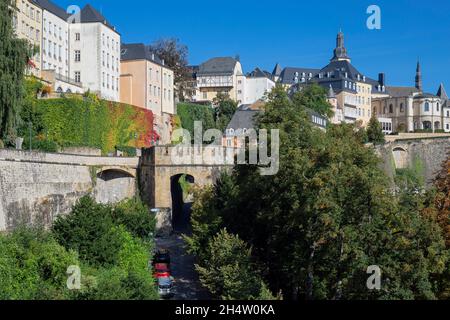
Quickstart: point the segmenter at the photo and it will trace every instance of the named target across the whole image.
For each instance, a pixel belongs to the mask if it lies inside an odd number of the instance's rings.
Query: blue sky
[[[105,15],[108,20],[115,25],[121,34],[123,42],[140,42],[149,43],[161,37],[176,37],[189,48],[189,62],[196,65],[214,56],[239,56],[245,72],[251,71],[256,65],[271,72],[277,61],[283,66],[313,67],[318,68],[325,66],[331,57],[336,35],[340,28],[345,34],[346,46],[354,66],[366,75],[375,78],[379,72],[386,72],[388,85],[414,85],[415,68],[417,59],[421,61],[425,89],[434,94],[442,81],[450,93],[450,0],[419,1],[415,0],[348,0],[340,1],[318,0],[313,1],[291,0],[239,0],[213,1],[201,0],[181,1],[177,0],[165,1],[131,0],[127,1],[107,0],[52,0],[64,8],[73,3],[80,6],[90,3]],[[381,7],[382,30],[369,30],[366,26],[366,9],[371,3]]]

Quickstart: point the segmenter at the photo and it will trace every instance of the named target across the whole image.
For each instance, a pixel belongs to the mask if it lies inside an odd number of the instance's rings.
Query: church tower
[[[350,62],[350,57],[348,57],[346,47],[345,49],[344,42],[344,34],[340,31],[337,36],[336,43],[336,47],[334,50],[334,55],[331,61],[346,61]]]
[[[415,82],[415,86],[421,93],[423,89],[422,81],[422,78],[420,62],[418,60],[417,64],[416,73]]]

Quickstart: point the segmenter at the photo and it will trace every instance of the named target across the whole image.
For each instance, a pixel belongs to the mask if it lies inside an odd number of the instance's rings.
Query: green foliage
[[[219,93],[213,102],[215,106],[214,111],[214,115],[215,127],[223,133],[231,120],[238,106],[236,102],[229,98],[229,96],[221,93]]]
[[[96,300],[135,299],[140,300],[157,298],[156,288],[149,267],[153,245],[152,239],[155,221],[150,216],[148,208],[138,199],[127,200],[115,206],[96,204],[90,197],[83,197],[74,207],[71,214],[65,217],[59,217],[55,223],[52,230],[55,237],[65,248],[69,248],[78,251],[83,264],[82,290],[76,292],[75,298]]]
[[[448,266],[448,256],[438,224],[420,214],[423,202],[418,194],[410,194],[413,198],[406,207],[401,197],[393,195],[386,177],[379,167],[380,162],[373,149],[365,146],[362,137],[354,133],[359,128],[349,124],[333,125],[325,132],[311,126],[301,105],[290,99],[281,87],[277,86],[270,94],[264,113],[258,117],[258,128],[280,129],[280,170],[276,176],[262,176],[256,166],[237,166],[228,178],[221,179],[194,202],[192,215],[193,235],[188,242],[192,251],[198,255],[200,261],[208,259],[207,244],[220,229],[225,228],[231,233],[236,235],[252,247],[252,256],[261,268],[265,281],[273,292],[283,291],[285,297],[309,299],[436,299],[436,279]],[[382,271],[382,291],[367,290],[366,283],[368,276],[366,272],[369,265],[379,265]]]
[[[54,153],[58,152],[59,148],[59,147],[55,142],[47,140],[42,140],[36,137],[32,137],[31,146],[32,146],[32,150],[38,150],[44,152],[49,152]],[[24,137],[24,141],[22,147],[25,151],[30,149],[30,144],[29,137],[25,136]]]
[[[194,140],[194,122],[199,120],[202,124],[203,130],[201,139],[203,136],[203,134],[206,130],[215,128],[214,116],[214,112],[211,106],[200,105],[187,103],[179,103],[177,106],[177,113],[180,118],[181,122],[182,128],[189,131],[192,140]]]
[[[116,150],[123,152],[124,156],[129,157],[135,157],[137,155],[136,148],[137,147],[123,146],[116,146]]]
[[[145,240],[149,239],[149,235],[154,231],[154,220],[151,218],[147,207],[138,200],[128,200],[115,206],[97,204],[91,197],[82,197],[74,207],[71,214],[58,217],[53,226],[53,230],[55,237],[63,246],[77,251],[80,255],[81,259],[92,265],[96,265],[104,267],[118,264],[121,240],[117,232],[114,232],[114,227],[118,225],[122,225],[133,235]]]
[[[130,233],[134,236],[144,240],[148,240],[152,239],[155,228],[156,221],[154,216],[149,214],[149,209],[137,196],[136,198],[125,200],[115,206],[113,213],[113,217],[117,224],[124,225]]]
[[[368,141],[375,144],[381,144],[385,143],[385,137],[383,132],[382,131],[382,127],[375,114],[373,114],[369,122],[367,129],[367,133]]]
[[[12,145],[17,134],[17,130],[20,120],[20,110],[24,94],[23,80],[28,58],[32,53],[32,48],[27,44],[26,40],[17,39],[14,34],[12,23],[13,14],[15,14],[12,9],[15,6],[11,0],[6,0],[0,2],[0,75],[0,138],[9,145]]]
[[[27,82],[28,92],[22,112],[23,121],[19,129],[20,134],[25,138],[29,136],[29,122],[32,122],[32,136],[38,141],[48,141],[60,147],[91,147],[101,149],[103,154],[113,152],[116,147],[125,151],[128,156],[135,156],[135,148],[146,147],[150,146],[152,133],[153,117],[150,111],[128,105],[99,100],[95,95],[87,94],[83,97],[76,97],[53,99],[36,99],[36,95],[41,89],[34,79]],[[42,150],[46,151],[45,147],[38,143],[34,148],[38,149],[42,146]]]
[[[67,277],[66,271],[69,266],[74,265],[80,265],[77,255],[73,250],[68,251],[54,240],[51,234],[39,229],[27,229],[22,227],[7,235],[0,235],[0,275],[0,300],[6,299],[15,300],[26,300],[67,299],[71,298],[71,294],[66,285]]]
[[[203,285],[211,291],[216,296],[226,300],[236,300],[275,299],[270,294],[262,280],[255,271],[255,267],[252,262],[251,251],[244,242],[237,236],[229,234],[225,229],[219,232],[210,242],[207,249],[208,257],[198,265],[196,267]]]
[[[332,106],[328,102],[326,98],[327,96],[327,91],[322,87],[316,84],[312,84],[305,87],[300,91],[295,93],[293,97],[293,100],[296,105],[306,107],[318,113],[323,116],[330,118],[333,116]]]

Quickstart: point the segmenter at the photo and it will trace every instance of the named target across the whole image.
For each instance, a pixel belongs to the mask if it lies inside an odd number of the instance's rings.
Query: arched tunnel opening
[[[172,223],[174,231],[184,233],[190,233],[191,229],[190,219],[191,215],[192,200],[189,191],[190,187],[194,184],[195,180],[193,176],[185,174],[179,174],[171,177],[171,185],[172,207]]]

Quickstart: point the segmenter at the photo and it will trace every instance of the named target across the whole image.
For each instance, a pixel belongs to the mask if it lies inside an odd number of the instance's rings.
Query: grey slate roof
[[[347,73],[347,77],[352,80],[357,81],[358,77],[359,74],[362,80],[363,74],[358,71],[351,63],[345,60],[341,60],[339,61],[333,61],[329,63],[329,64],[319,71],[319,73],[322,73],[325,77],[328,72],[330,72],[332,78],[340,79],[344,78],[346,73]],[[318,74],[316,74],[317,79],[318,78]]]
[[[269,80],[272,76],[269,72],[265,71],[263,71],[257,67],[251,72],[247,74],[247,77],[254,78],[269,78]]]
[[[436,95],[440,97],[442,99],[448,100],[449,99],[445,89],[442,83],[441,83],[437,93]]]
[[[142,60],[148,60],[160,65],[164,65],[163,64],[162,60],[155,54],[151,50],[150,46],[147,46],[141,43],[137,43],[133,44],[121,44],[121,61]]]
[[[66,21],[69,17],[70,15],[66,13],[66,11],[57,5],[52,2],[48,0],[32,0],[31,2],[35,3],[36,5],[45,10],[49,12]]]
[[[417,88],[413,87],[388,87],[387,86],[386,91],[391,97],[400,97],[411,96],[416,93],[419,93],[419,90]]]
[[[234,129],[234,131],[236,131],[240,129],[253,129],[255,124],[254,117],[262,111],[258,110],[250,109],[250,105],[242,105],[236,111],[227,127],[227,129]]]
[[[282,71],[282,69],[279,63],[278,62],[275,66],[273,72],[272,70],[272,75],[275,76],[280,76]]]
[[[295,80],[295,76],[296,72],[298,72],[299,78],[300,80],[302,76],[302,72],[306,74],[306,78],[308,78],[308,76],[311,72],[313,77],[319,72],[319,69],[305,68],[287,67],[285,68],[284,68],[280,75],[280,81],[283,85],[284,84],[292,85],[296,83]]]
[[[219,57],[213,58],[208,60],[200,65],[196,76],[209,75],[217,74],[220,75],[233,75],[235,67],[237,63],[236,59],[229,57]]]
[[[90,23],[97,22],[102,23],[113,30],[116,31],[114,26],[113,26],[107,21],[105,17],[94,8],[90,5],[88,4],[81,10],[80,15],[81,23]]]

